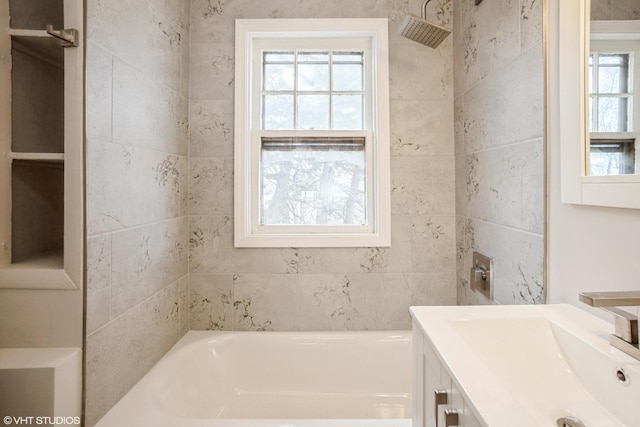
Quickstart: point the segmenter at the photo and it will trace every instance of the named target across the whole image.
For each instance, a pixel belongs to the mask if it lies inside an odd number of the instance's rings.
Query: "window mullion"
[[[298,103],[298,54],[299,50],[295,48],[294,53],[294,82],[293,105],[293,119],[294,129],[298,129],[298,109],[297,111]]]
[[[328,67],[329,65],[329,92],[328,90],[329,98],[329,129],[333,131],[333,108],[332,110],[333,102],[333,48],[329,52]]]
[[[594,96],[592,108],[593,108],[593,111],[591,119],[593,122],[593,129],[596,133],[600,128],[600,122],[599,118],[600,116],[600,86],[599,82],[600,56],[597,52],[593,52],[593,90]]]

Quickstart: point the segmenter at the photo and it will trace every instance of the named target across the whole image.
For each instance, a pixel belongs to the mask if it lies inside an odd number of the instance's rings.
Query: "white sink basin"
[[[450,374],[486,426],[496,427],[507,426],[556,426],[559,418],[570,416],[577,418],[587,427],[640,427],[640,362],[610,346],[609,337],[613,330],[612,325],[570,305],[548,305],[541,306],[425,307],[412,307],[412,314],[441,357]],[[628,381],[623,383],[616,376],[619,367],[625,371]]]

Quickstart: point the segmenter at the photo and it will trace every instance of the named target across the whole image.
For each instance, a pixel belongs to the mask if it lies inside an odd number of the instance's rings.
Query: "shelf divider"
[[[8,31],[10,36],[16,36],[21,37],[19,36],[34,37],[52,37],[52,36],[48,34],[46,30],[38,30],[18,29],[9,29]]]
[[[9,155],[11,159],[22,160],[45,161],[64,161],[64,153],[44,153],[22,152],[13,152]]]

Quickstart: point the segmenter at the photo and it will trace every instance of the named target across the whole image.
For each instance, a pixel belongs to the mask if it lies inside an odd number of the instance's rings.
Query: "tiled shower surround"
[[[86,150],[87,202],[87,221],[86,386],[86,426],[92,426],[163,356],[188,328],[188,223],[187,208],[188,146],[189,2],[156,0],[87,0]]]
[[[395,33],[406,12],[420,13],[422,1],[339,0],[317,1],[266,0],[259,3],[249,0],[224,1],[194,0],[191,5],[189,230],[190,325],[192,329],[253,330],[283,330],[410,329],[409,305],[455,304],[455,253],[452,37],[436,50],[408,41]],[[392,243],[390,248],[325,248],[239,249],[233,248],[233,170],[234,22],[236,18],[337,18],[389,18],[389,34],[391,122]],[[435,0],[428,6],[433,21],[452,27],[450,1]]]
[[[543,200],[541,11],[539,1],[486,0],[477,8],[471,0],[433,0],[427,8],[429,20],[450,28],[458,18],[457,29],[436,51],[402,38],[395,33],[406,13],[421,14],[422,0],[87,0],[87,206],[88,239],[86,426],[93,426],[188,329],[237,330],[320,330],[409,329],[409,305],[442,305],[478,301],[464,283],[472,246],[499,260],[496,281],[501,302],[541,301]],[[392,238],[390,248],[327,248],[237,249],[233,247],[233,169],[234,19],[239,18],[389,18]],[[454,72],[456,82],[454,123]]]
[[[477,292],[470,291],[469,284],[472,251],[476,250],[494,260],[494,299],[501,304],[544,303],[543,281],[544,273],[544,104],[543,19],[542,0],[490,0],[475,6],[473,1],[454,1],[454,61],[457,267],[458,304],[493,303]]]
[[[635,20],[640,19],[640,3],[636,0],[591,0],[591,20]]]

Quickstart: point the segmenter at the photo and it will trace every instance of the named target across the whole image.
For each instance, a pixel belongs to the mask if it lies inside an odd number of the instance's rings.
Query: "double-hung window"
[[[638,129],[640,125],[640,109],[638,103],[640,96],[637,86],[640,78],[640,41],[606,41],[598,40],[591,43],[591,52],[589,58],[589,120],[590,142],[588,162],[588,170],[590,175],[598,176],[628,174],[635,174],[640,168],[640,160],[637,155],[636,145]]]
[[[235,246],[240,247],[303,247],[386,246],[390,245],[389,170],[389,132],[387,22],[383,19],[337,20],[236,20],[235,167]]]

